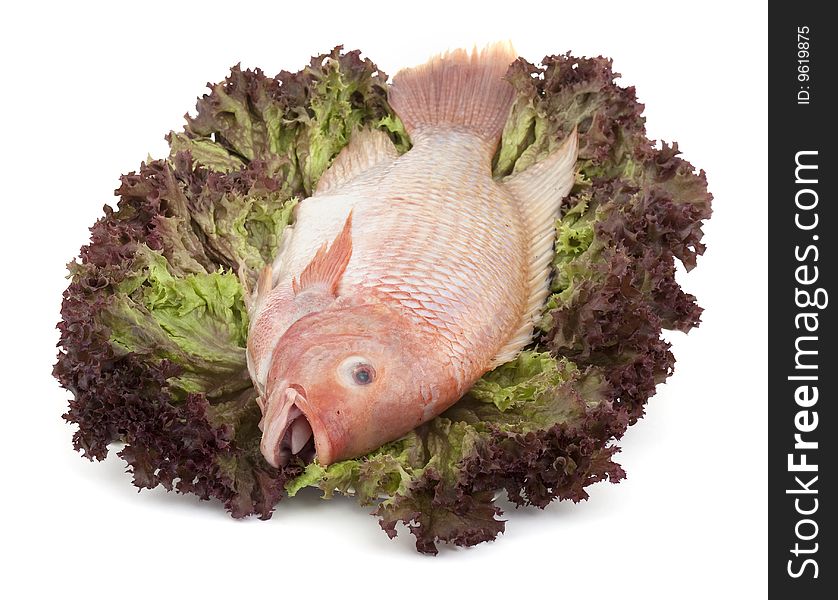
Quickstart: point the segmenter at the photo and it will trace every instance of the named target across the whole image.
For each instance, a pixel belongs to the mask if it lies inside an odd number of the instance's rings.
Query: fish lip
[[[307,395],[304,393],[297,396],[296,403],[301,412],[303,417],[307,419],[312,430],[312,436],[314,441],[315,451],[315,458],[320,465],[327,466],[332,462],[332,444],[323,421],[317,411],[312,408]]]
[[[264,406],[264,413],[260,426],[263,432],[260,444],[260,451],[269,464],[276,468],[281,468],[281,451],[282,441],[290,424],[289,415],[295,404],[295,396],[286,386],[270,394]]]
[[[315,447],[315,457],[330,456],[330,444],[321,423],[320,419],[315,416],[307,400],[304,387],[296,384],[280,386],[271,393],[266,403],[263,418],[260,425],[263,431],[260,447],[261,452],[269,464],[275,468],[281,469],[289,460],[291,455],[290,450],[285,442],[286,434],[292,423],[298,419],[302,418],[309,422]]]

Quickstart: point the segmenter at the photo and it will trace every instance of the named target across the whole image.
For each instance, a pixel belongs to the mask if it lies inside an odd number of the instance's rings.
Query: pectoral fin
[[[307,267],[303,270],[298,279],[294,278],[292,282],[292,288],[295,294],[300,294],[303,290],[323,286],[333,297],[336,293],[339,283],[348,264],[352,253],[352,239],[351,234],[352,212],[351,210],[342,229],[330,246],[324,243],[318,250]]]
[[[578,142],[577,132],[575,128],[561,146],[544,159],[521,172],[507,178],[502,182],[512,193],[518,201],[522,216],[527,226],[530,244],[529,271],[529,296],[520,325],[516,328],[508,341],[499,351],[492,364],[492,368],[513,359],[532,339],[534,324],[540,313],[549,292],[549,276],[555,238],[555,224],[562,199],[568,194],[574,184]]]

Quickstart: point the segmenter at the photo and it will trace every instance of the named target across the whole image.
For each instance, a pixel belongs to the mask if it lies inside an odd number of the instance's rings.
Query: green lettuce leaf
[[[119,283],[101,318],[103,324],[109,328],[111,344],[119,351],[139,353],[178,364],[182,370],[180,375],[170,380],[170,387],[182,396],[190,392],[205,392],[210,397],[251,387],[245,357],[247,317],[242,298],[243,290],[236,276],[222,271],[206,274],[189,274],[182,278],[174,278],[165,257],[143,246],[137,251],[135,268],[138,274]]]

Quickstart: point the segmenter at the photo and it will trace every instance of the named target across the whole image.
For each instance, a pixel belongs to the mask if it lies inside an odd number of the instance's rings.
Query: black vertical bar
[[[838,223],[836,185],[838,174],[834,149],[838,135],[838,100],[836,93],[836,22],[827,15],[831,4],[801,1],[772,4],[769,14],[769,412],[769,592],[772,597],[809,599],[838,598],[838,559],[835,546],[835,468],[836,448],[835,405],[838,401],[835,383],[838,373],[833,302],[838,302],[834,285]]]

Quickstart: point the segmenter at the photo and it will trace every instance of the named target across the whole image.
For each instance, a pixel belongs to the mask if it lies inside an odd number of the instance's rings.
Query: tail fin
[[[514,98],[514,89],[503,77],[517,56],[510,42],[498,42],[489,45],[479,52],[475,47],[471,53],[461,48],[435,56],[423,65],[401,70],[395,75],[389,94],[389,102],[404,124],[409,135],[430,128],[467,128],[485,140],[494,143],[499,139]]]

